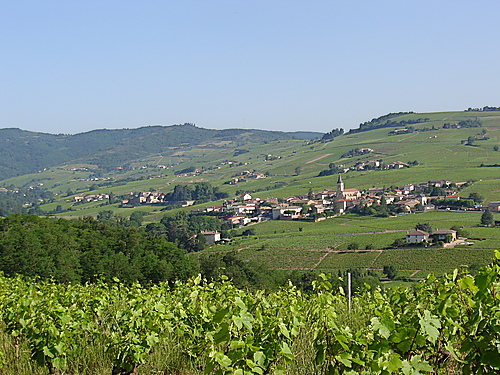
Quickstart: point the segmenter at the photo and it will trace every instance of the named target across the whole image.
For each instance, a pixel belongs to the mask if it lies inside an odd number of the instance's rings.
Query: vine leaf
[[[441,324],[438,318],[432,316],[431,312],[427,310],[424,310],[424,315],[420,318],[419,322],[423,332],[427,334],[427,337],[434,345],[439,335],[439,329],[441,328]]]

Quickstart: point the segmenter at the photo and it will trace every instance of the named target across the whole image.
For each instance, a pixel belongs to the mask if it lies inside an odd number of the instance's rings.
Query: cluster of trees
[[[446,196],[447,194],[446,190],[444,187],[428,186],[422,188],[422,193],[423,193],[428,196]]]
[[[312,291],[312,281],[317,279],[316,273],[305,276],[299,272],[279,272],[271,271],[259,264],[242,260],[236,253],[188,254],[186,252],[195,250],[200,237],[192,235],[202,230],[219,230],[223,227],[220,220],[215,217],[178,214],[175,218],[164,218],[160,224],[149,224],[146,230],[133,226],[124,226],[123,222],[102,211],[98,220],[88,217],[76,220],[42,218],[34,215],[13,215],[0,219],[0,271],[7,276],[13,276],[17,274],[51,280],[61,283],[85,283],[99,280],[112,281],[114,277],[129,285],[136,281],[144,284],[185,280],[199,273],[208,280],[216,280],[222,275],[229,276],[238,287],[264,288],[271,290],[287,284],[288,278],[305,290]]]
[[[470,119],[462,120],[457,123],[458,126],[462,128],[469,128],[482,127],[482,123],[479,119],[475,118],[477,119]]]
[[[21,188],[15,188],[11,186],[7,191],[0,191],[0,217],[4,217],[13,214],[38,214],[41,212],[39,206],[39,200],[48,201],[50,202],[54,196],[52,192],[39,187]]]
[[[342,172],[342,170],[333,163],[330,163],[328,169],[320,171],[320,172],[317,177],[326,176],[337,174]]]
[[[173,216],[164,216],[159,223],[151,223],[146,226],[145,231],[158,236],[163,236],[169,241],[176,244],[180,248],[188,252],[196,252],[202,250],[205,246],[205,237],[200,233],[203,231],[220,231],[225,238],[229,236],[228,232],[231,228],[231,224],[213,216],[188,214],[184,211],[180,211]]]
[[[185,280],[199,273],[208,279],[214,279],[223,274],[232,278],[236,285],[272,288],[276,288],[284,283],[284,279],[273,280],[272,274],[262,266],[241,260],[234,254],[218,254],[204,255],[198,258],[187,255],[187,251],[201,250],[204,237],[199,235],[200,230],[220,230],[224,227],[221,220],[214,217],[178,214],[175,218],[165,218],[158,224],[149,224],[146,230],[125,223],[127,221],[134,222],[134,217],[129,220],[115,218],[110,211],[101,211],[96,219],[88,217],[76,220],[42,218],[34,215],[14,215],[0,219],[0,270],[9,277],[17,274],[62,282],[80,283],[91,282],[101,279],[109,281],[116,277],[126,284],[136,281],[143,283],[173,282],[177,280]]]
[[[347,152],[342,154],[341,157],[342,158],[352,157],[356,156],[360,156],[372,152],[367,149],[363,149],[355,148]]]
[[[174,189],[172,192],[165,194],[165,200],[170,201],[177,201],[194,200],[200,203],[222,199],[227,198],[228,194],[224,192],[220,192],[218,187],[213,187],[210,183],[206,182],[200,182],[193,184],[185,184],[175,185]]]
[[[125,282],[130,283],[134,281],[147,282],[173,281],[179,279],[186,279],[197,273],[197,268],[195,263],[187,257],[185,252],[177,247],[163,236],[156,236],[133,227],[125,227],[104,222],[88,217],[73,221],[61,219],[57,220],[30,215],[13,215],[0,220],[0,270],[6,275],[20,274],[32,277],[50,278],[58,282],[91,282],[101,278],[108,280],[116,277]]]
[[[321,139],[323,141],[328,141],[333,139],[345,133],[343,128],[337,128],[323,135]]]
[[[473,108],[469,107],[466,111],[472,111],[476,112],[487,111],[500,111],[500,107],[494,107],[486,106],[482,108]]]
[[[354,133],[366,131],[376,129],[390,127],[404,126],[405,127],[408,125],[428,122],[431,120],[428,118],[422,118],[412,119],[397,121],[391,121],[390,118],[401,116],[401,115],[415,113],[413,112],[402,112],[398,113],[393,113],[373,119],[371,121],[360,124],[358,129],[351,129],[349,133]]]
[[[404,134],[413,133],[415,130],[413,126],[409,126],[403,129],[396,129],[388,133],[389,136],[396,135]]]
[[[434,205],[439,208],[451,208],[458,209],[463,208],[463,209],[467,208],[471,208],[477,203],[472,199],[437,199],[434,201]]]
[[[235,157],[242,154],[248,153],[251,152],[247,149],[235,149],[234,152],[233,157]]]
[[[382,196],[380,204],[376,202],[371,205],[361,204],[355,207],[352,211],[353,212],[363,216],[370,216],[387,217],[396,214],[405,212],[403,207],[399,207],[393,204],[387,204],[384,196]]]

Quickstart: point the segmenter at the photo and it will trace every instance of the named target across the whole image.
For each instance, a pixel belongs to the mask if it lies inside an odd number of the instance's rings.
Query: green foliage
[[[325,141],[334,139],[334,138],[339,136],[343,134],[344,133],[344,129],[340,128],[336,128],[329,132],[324,134],[321,139],[321,140]]]
[[[431,120],[428,118],[422,118],[403,120],[399,121],[395,121],[389,120],[394,117],[398,117],[402,115],[415,113],[413,112],[400,112],[398,113],[390,113],[386,115],[371,120],[371,121],[360,124],[358,129],[350,129],[349,133],[356,133],[371,130],[390,127],[405,126],[410,124],[414,124],[425,123]]]
[[[498,289],[500,278],[500,252],[496,251],[496,261],[478,270],[475,276],[456,270],[440,279],[430,276],[410,289],[396,288],[386,293],[378,289],[359,289],[349,304],[339,280],[323,273],[316,278],[307,276],[314,290],[306,295],[291,285],[270,293],[238,289],[223,276],[219,281],[208,281],[199,276],[188,281],[144,287],[138,284],[126,285],[116,280],[113,284],[62,285],[50,282],[0,276],[0,311],[1,329],[13,342],[22,343],[31,351],[31,359],[53,373],[78,374],[92,371],[79,355],[86,347],[106,347],[106,374],[132,374],[145,369],[154,354],[166,345],[176,345],[183,354],[184,368],[191,368],[190,374],[319,374],[355,374],[498,373],[500,369],[498,342],[498,328],[500,324]],[[178,367],[151,369],[149,373],[173,373]]]
[[[348,244],[347,249],[350,250],[358,250],[359,248],[359,244],[355,242],[352,242]]]
[[[198,203],[217,200],[227,197],[227,193],[221,192],[219,191],[218,187],[212,187],[211,183],[203,182],[192,184],[179,184],[174,186],[173,192],[167,193],[165,197],[165,201],[179,201],[194,200]]]
[[[488,226],[490,226],[494,224],[494,219],[493,215],[489,209],[487,208],[483,213],[481,217],[481,225]]]
[[[430,234],[432,234],[432,227],[430,223],[419,223],[415,225],[415,230],[419,230],[424,231]]]
[[[479,193],[475,192],[471,192],[469,195],[468,199],[469,199],[473,200],[475,204],[479,204],[482,203],[483,199],[483,198]]]
[[[392,280],[397,277],[397,272],[396,268],[392,265],[384,265],[383,269],[383,273],[385,274],[388,279]]]
[[[242,233],[241,235],[244,236],[250,236],[255,235],[255,230],[252,228],[248,228],[250,229],[245,229]]]
[[[337,174],[341,172],[341,169],[337,167],[336,167],[334,163],[330,163],[329,165],[329,169],[323,170],[318,174],[318,177],[325,176],[327,176]]]
[[[48,201],[52,201],[54,198],[54,194],[50,191],[48,191],[39,187],[33,187],[29,188],[24,188],[6,189],[6,191],[0,191],[0,216],[4,217],[13,214],[20,214],[35,213],[39,200]],[[33,204],[31,207],[26,205],[27,201]]]
[[[109,281],[114,277],[118,277],[125,282],[131,283],[135,281],[148,282],[172,281],[179,279],[186,279],[195,272],[195,267],[186,257],[184,251],[177,248],[163,237],[145,233],[134,227],[126,227],[97,221],[91,218],[85,218],[75,221],[60,219],[56,221],[31,215],[14,215],[0,220],[0,270],[7,275],[21,274],[26,276],[53,279],[58,282],[88,282],[103,278]]]

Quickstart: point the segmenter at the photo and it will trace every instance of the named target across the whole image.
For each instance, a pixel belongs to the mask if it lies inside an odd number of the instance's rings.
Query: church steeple
[[[337,183],[337,187],[336,198],[339,199],[343,199],[344,197],[344,184],[342,180],[341,174],[340,173],[338,179]]]

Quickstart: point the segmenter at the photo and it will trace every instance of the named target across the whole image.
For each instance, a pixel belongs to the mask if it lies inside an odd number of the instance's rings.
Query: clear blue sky
[[[291,131],[304,130],[326,132],[338,127],[348,129],[386,113],[412,110],[418,112],[461,110],[471,107],[500,106],[500,1],[420,0],[374,1],[216,0],[150,1],[108,0],[0,0],[0,128],[13,127],[48,133],[77,133],[100,128],[131,128],[192,122],[201,127],[218,129],[235,127]]]

